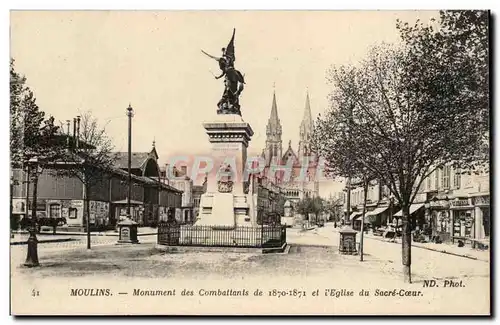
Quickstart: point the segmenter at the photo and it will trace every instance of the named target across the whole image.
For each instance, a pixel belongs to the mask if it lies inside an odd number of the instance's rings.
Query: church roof
[[[300,163],[297,155],[293,149],[291,145],[291,141],[289,141],[288,149],[286,150],[281,159],[285,164],[290,158],[294,160],[294,165],[298,164]]]

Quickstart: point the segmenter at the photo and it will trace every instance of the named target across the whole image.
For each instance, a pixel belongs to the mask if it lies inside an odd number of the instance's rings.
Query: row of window
[[[446,166],[440,169],[436,169],[433,174],[429,176],[425,182],[425,190],[430,190],[451,189],[451,188],[455,189],[459,189],[461,186],[461,172],[462,174],[461,168],[453,169],[453,178],[451,177],[452,171],[452,166]]]
[[[50,204],[49,207],[49,217],[52,218],[58,218],[62,217],[61,210],[61,205],[59,204]],[[77,219],[78,217],[78,209],[76,208],[69,208],[68,213],[68,218],[71,219]]]
[[[351,192],[351,204],[353,205],[357,205],[362,203],[364,199],[364,192],[361,188],[361,191],[355,191]],[[375,192],[375,187],[371,186],[368,187],[367,197],[367,201],[371,201],[375,199],[374,197],[375,195],[374,190]]]

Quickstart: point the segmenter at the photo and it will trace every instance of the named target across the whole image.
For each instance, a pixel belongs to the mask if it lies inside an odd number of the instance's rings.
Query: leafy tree
[[[87,249],[91,249],[90,214],[90,202],[89,197],[93,187],[101,182],[104,176],[110,173],[117,157],[112,154],[113,150],[112,142],[106,133],[105,128],[100,126],[97,119],[92,116],[90,112],[86,112],[81,117],[81,122],[77,138],[73,144],[71,149],[63,158],[62,165],[55,169],[56,172],[59,177],[76,177],[84,184],[84,194],[85,216],[87,236]]]
[[[296,211],[300,214],[304,216],[308,219],[310,214],[314,214],[315,216],[315,221],[317,222],[320,212],[321,214],[324,210],[325,212],[325,207],[324,200],[320,197],[310,197],[306,196],[301,200],[297,203],[297,209]]]
[[[423,180],[437,168],[450,163],[464,165],[478,160],[478,148],[488,130],[484,117],[488,105],[483,99],[476,96],[478,91],[487,92],[479,76],[479,66],[472,57],[463,56],[458,62],[452,54],[467,50],[468,46],[455,51],[453,47],[443,48],[444,31],[435,32],[433,28],[418,24],[414,27],[399,25],[405,45],[401,48],[385,45],[373,47],[366,58],[359,65],[335,67],[329,71],[329,79],[334,88],[330,98],[332,106],[325,116],[319,118],[315,132],[316,143],[329,166],[338,176],[345,176],[348,169],[354,163],[357,171],[364,170],[387,185],[402,209],[403,236],[402,240],[403,252],[402,260],[405,282],[411,282],[411,234],[409,209]],[[453,23],[448,26],[458,26],[462,24]]]
[[[314,196],[316,197],[311,198],[311,214],[312,212],[315,216],[315,222],[318,222],[319,218],[319,215],[325,211],[325,203],[324,199],[318,196]]]
[[[26,78],[15,71],[14,61],[12,58],[10,61],[10,142],[11,164],[18,162],[19,163],[21,159],[20,155],[23,147],[22,143],[23,121],[24,123],[23,115],[22,102],[26,87],[25,84]]]
[[[310,199],[307,197],[306,197],[301,200],[299,200],[296,204],[296,212],[308,219],[308,215],[310,210]]]
[[[343,199],[338,197],[330,197],[329,199],[324,201],[325,206],[324,207],[325,210],[335,222],[339,222],[342,215],[343,201]]]
[[[26,169],[27,180],[28,184],[31,182],[33,186],[32,196],[30,238],[28,242],[28,251],[25,265],[30,266],[38,266],[38,261],[36,231],[37,215],[37,199],[38,179],[40,174],[46,166],[48,162],[60,156],[61,150],[57,141],[57,135],[60,128],[54,124],[54,117],[45,118],[45,113],[38,108],[34,94],[26,85],[26,78],[15,71],[14,60],[10,60],[10,142],[11,164],[12,169],[21,167]]]

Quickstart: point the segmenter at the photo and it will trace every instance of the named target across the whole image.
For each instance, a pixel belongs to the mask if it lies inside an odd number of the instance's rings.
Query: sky
[[[283,131],[283,152],[291,141],[295,151],[298,145],[299,129],[305,105],[306,92],[309,92],[313,118],[329,107],[327,96],[331,89],[325,78],[328,69],[333,65],[354,64],[364,57],[371,46],[382,42],[395,43],[399,41],[396,18],[413,24],[417,18],[425,22],[439,14],[433,11],[120,11],[11,11],[11,55],[15,60],[16,70],[27,77],[27,84],[34,91],[40,108],[60,121],[71,120],[81,112],[90,111],[106,128],[118,151],[127,151],[127,124],[126,109],[130,103],[134,109],[132,151],[150,151],[155,140],[160,164],[165,163],[172,155],[208,153],[210,146],[202,124],[215,116],[218,102],[223,90],[222,80],[215,80],[213,74],[219,74],[218,63],[202,54],[200,49],[217,56],[230,40],[233,28],[236,28],[235,44],[236,68],[245,75],[246,86],[240,98],[243,119],[251,125],[255,133],[249,145],[249,154],[260,154],[265,145],[265,131],[271,108],[273,91],[276,92],[278,111]],[[320,193],[324,195],[341,190],[341,185],[335,181],[320,185]]]

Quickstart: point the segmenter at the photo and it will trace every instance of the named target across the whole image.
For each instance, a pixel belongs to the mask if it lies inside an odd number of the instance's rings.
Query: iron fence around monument
[[[182,225],[172,223],[162,222],[158,224],[157,243],[161,245],[174,246],[195,246],[218,247],[266,248],[275,248],[282,247],[286,242],[286,227],[281,225],[268,225],[252,227],[245,226],[232,229],[218,229],[211,226]]]

